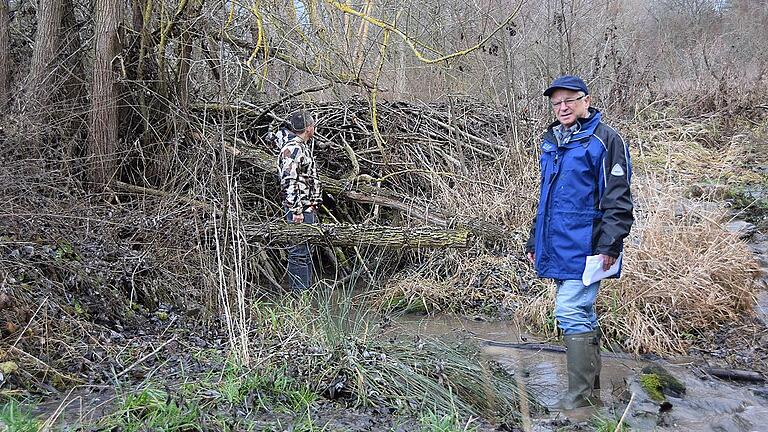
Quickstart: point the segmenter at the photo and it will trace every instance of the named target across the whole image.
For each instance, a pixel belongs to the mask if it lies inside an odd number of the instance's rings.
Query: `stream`
[[[601,378],[602,384],[601,399],[606,406],[599,411],[603,417],[618,419],[626,407],[629,395],[636,393],[625,421],[633,430],[738,432],[768,431],[768,398],[763,387],[732,383],[708,376],[695,367],[691,358],[682,358],[651,362],[641,359],[618,358],[604,352]],[[519,327],[509,321],[484,321],[450,316],[424,317],[405,316],[396,321],[400,331],[420,336],[478,342],[484,354],[524,381],[526,390],[545,406],[553,405],[567,386],[565,356],[563,352],[522,349],[502,345],[534,341],[535,337],[520,332]],[[687,393],[681,398],[667,397],[672,408],[660,414],[660,404],[650,400],[640,386],[638,379],[642,368],[651,364],[660,364],[687,387]],[[558,430],[557,412],[546,417],[532,419],[532,431]],[[592,412],[570,413],[575,422],[590,420]],[[768,293],[762,292],[759,309],[765,312]]]

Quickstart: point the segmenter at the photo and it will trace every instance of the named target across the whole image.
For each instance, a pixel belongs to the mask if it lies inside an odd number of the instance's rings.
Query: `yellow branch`
[[[262,79],[259,85],[259,90],[263,92],[264,84],[267,78],[267,64],[269,56],[269,51],[266,44],[266,39],[264,35],[263,17],[259,10],[259,1],[257,0],[252,7],[251,11],[255,16],[258,33],[254,49],[246,64],[252,74],[256,74],[256,71],[252,64],[258,54],[259,50],[263,50],[264,56],[264,61],[262,73]]]
[[[139,80],[143,80],[144,76],[143,65],[148,43],[149,35],[149,27],[154,5],[153,0],[148,0],[144,6],[142,27],[141,34],[140,50],[138,62],[138,74]]]
[[[419,60],[428,64],[433,64],[468,54],[480,48],[491,39],[494,35],[508,24],[515,17],[522,7],[522,2],[518,4],[517,8],[497,27],[484,39],[477,44],[464,50],[459,51],[433,59],[428,59],[420,52],[416,46],[415,40],[400,30],[394,25],[370,16],[365,13],[357,11],[348,5],[334,0],[326,0],[326,2],[342,12],[356,16],[381,28],[395,33],[401,37],[408,45]]]
[[[369,26],[369,21],[361,20],[359,28],[357,34],[357,42],[356,42],[353,54],[355,61],[356,66],[356,70],[360,70],[362,66],[363,60],[363,48],[365,39],[367,39],[368,30]],[[368,0],[366,5],[364,7],[364,12],[366,15],[370,15],[372,8],[372,0]],[[346,13],[344,17],[348,16]],[[349,6],[346,3],[345,6]]]
[[[154,8],[154,4],[153,0],[147,0],[144,6],[142,20],[143,18],[141,33],[139,55],[137,68],[137,72],[139,81],[145,80],[144,65],[145,59],[150,41],[150,33],[149,29]],[[146,134],[150,129],[149,118],[150,120],[149,111],[146,100],[146,92],[139,92],[139,103],[144,125],[144,129],[142,139],[146,139]]]
[[[234,20],[236,3],[235,1],[231,1],[231,7],[228,16],[227,20],[225,23],[225,27],[229,27],[232,23]]]

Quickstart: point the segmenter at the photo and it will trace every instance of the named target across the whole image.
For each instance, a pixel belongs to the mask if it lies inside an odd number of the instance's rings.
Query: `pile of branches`
[[[267,132],[277,130],[292,110],[303,109],[313,113],[317,120],[317,132],[315,136],[315,154],[323,174],[338,181],[351,180],[372,182],[422,202],[430,198],[429,191],[434,185],[453,187],[461,177],[473,173],[477,166],[509,155],[512,129],[512,119],[507,112],[466,99],[454,99],[451,103],[419,104],[400,102],[383,102],[376,105],[375,117],[368,100],[353,99],[343,102],[294,102],[279,106],[258,107],[251,104],[242,104],[238,106],[204,105],[195,106],[199,115],[214,109],[220,111],[223,119],[233,131],[240,131],[246,148],[263,150],[276,156],[277,149],[261,139]]]
[[[195,140],[207,142],[214,149],[218,142],[234,160],[239,196],[245,215],[242,219],[244,236],[262,248],[257,264],[274,284],[280,279],[284,245],[299,239],[322,245],[322,257],[337,269],[348,263],[367,265],[359,250],[342,252],[336,246],[383,246],[391,250],[381,265],[397,269],[419,249],[449,247],[459,248],[519,245],[523,237],[518,228],[529,220],[529,208],[522,208],[515,221],[503,220],[511,211],[495,212],[501,199],[511,192],[508,182],[519,180],[519,175],[504,175],[509,170],[524,173],[532,170],[532,159],[513,145],[513,121],[507,112],[467,99],[453,98],[448,103],[420,104],[400,102],[378,102],[374,113],[369,102],[358,98],[342,102],[295,102],[262,106],[246,103],[234,105],[195,105]],[[314,148],[325,196],[325,207],[320,211],[321,225],[317,230],[289,227],[283,222],[277,173],[277,148],[264,137],[281,127],[290,113],[299,109],[311,112],[317,120]],[[530,185],[516,185],[528,197],[534,189]],[[354,261],[345,259],[353,254],[359,258]]]

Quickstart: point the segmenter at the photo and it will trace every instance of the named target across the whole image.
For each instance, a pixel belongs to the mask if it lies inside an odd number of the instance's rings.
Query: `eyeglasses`
[[[559,101],[555,102],[551,102],[552,107],[553,109],[557,109],[560,105],[564,103],[568,106],[572,106],[578,101],[587,96],[583,95],[576,98],[566,99]]]

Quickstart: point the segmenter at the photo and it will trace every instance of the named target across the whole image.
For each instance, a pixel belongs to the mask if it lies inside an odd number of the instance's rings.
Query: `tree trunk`
[[[63,13],[61,25],[61,46],[59,58],[61,58],[60,67],[62,78],[55,83],[57,91],[62,93],[56,99],[61,101],[56,110],[60,114],[56,120],[56,124],[60,126],[59,133],[66,136],[77,136],[83,130],[87,130],[87,118],[74,114],[89,111],[89,87],[83,77],[87,76],[83,57],[87,55],[82,49],[83,44],[80,33],[73,0],[63,0]],[[59,140],[58,144],[62,146],[60,155],[63,168],[68,170],[79,169],[79,159],[82,155],[82,145],[76,140]]]
[[[95,187],[102,188],[106,185],[115,173],[116,162],[115,153],[117,141],[117,98],[112,67],[112,60],[117,52],[118,4],[113,0],[97,0],[95,6],[95,53],[93,70],[92,105],[90,136],[88,154],[90,160],[89,175],[91,181]]]
[[[177,96],[184,118],[189,115],[189,109],[190,91],[193,87],[190,75],[192,66],[193,46],[194,42],[193,38],[195,30],[196,19],[201,13],[203,5],[203,0],[192,0],[190,4],[185,11],[184,16],[183,29],[179,38],[179,50],[177,72]],[[181,130],[180,135],[184,135],[187,123],[184,121],[181,127],[177,126],[176,129]]]
[[[33,51],[28,84],[28,94],[29,110],[33,115],[41,113],[47,106],[54,89],[54,67],[60,43],[61,24],[63,15],[63,0],[39,0],[37,11],[37,31]]]
[[[374,246],[400,248],[466,248],[470,245],[471,237],[467,230],[456,230],[431,227],[422,227],[414,228],[368,225],[334,224],[303,224],[272,223],[255,226],[246,226],[245,230],[249,238],[266,243],[293,244],[306,242],[317,244],[340,246]]]
[[[10,57],[10,36],[9,7],[8,0],[0,0],[0,112],[4,112],[8,104],[10,91],[9,87]]]

